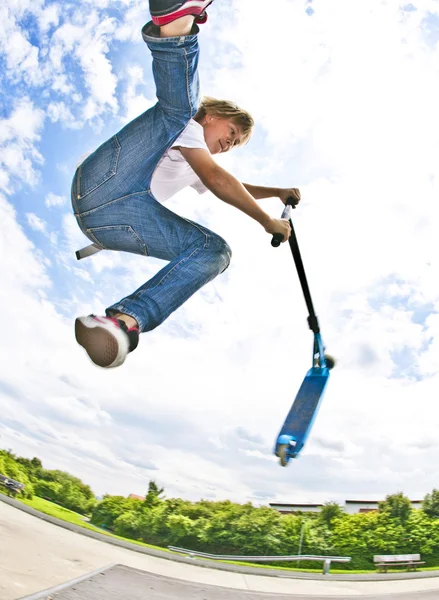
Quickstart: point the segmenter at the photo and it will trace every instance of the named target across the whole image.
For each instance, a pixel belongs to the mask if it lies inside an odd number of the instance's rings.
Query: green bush
[[[362,514],[346,514],[336,503],[326,503],[319,514],[303,513],[283,515],[268,507],[255,507],[251,503],[238,504],[227,501],[216,502],[204,500],[191,502],[178,498],[165,499],[163,490],[154,481],[150,481],[144,500],[107,495],[98,503],[90,487],[77,478],[63,471],[45,470],[39,458],[28,459],[15,456],[11,451],[0,450],[0,473],[25,484],[25,495],[31,498],[33,493],[83,515],[91,514],[91,523],[114,532],[118,535],[162,547],[176,545],[212,554],[250,555],[297,555],[301,545],[301,554],[350,556],[352,560],[339,568],[355,570],[374,570],[373,556],[377,554],[420,553],[427,566],[439,566],[439,490],[425,496],[422,510],[412,510],[410,502],[401,492],[388,496],[379,506],[379,511]],[[300,569],[316,569],[316,562],[300,562]],[[273,563],[286,568],[286,562]]]

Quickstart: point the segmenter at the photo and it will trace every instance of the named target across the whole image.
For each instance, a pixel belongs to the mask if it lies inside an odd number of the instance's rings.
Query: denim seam
[[[187,51],[185,47],[184,49],[184,53],[186,64],[186,89],[188,102],[190,107],[191,115],[193,114],[193,109],[189,88],[189,72],[190,68],[189,67],[189,63],[187,55]]]
[[[97,244],[103,249],[106,250],[106,249],[102,244],[102,243],[97,240],[92,231],[93,230],[87,229],[86,232],[87,237],[88,237]]]
[[[105,203],[99,206],[84,212],[80,213],[75,213],[75,217],[80,217],[87,216],[110,205],[134,195],[145,194],[149,193],[147,192],[149,191],[141,190],[143,191],[139,191],[133,192]]]
[[[81,195],[80,184],[81,175],[82,171],[82,164],[78,167],[77,176],[77,200],[81,200],[110,180],[110,179],[116,175],[121,150],[121,146],[119,141],[116,135],[112,136],[112,140],[115,140],[116,144],[114,144],[116,153],[114,164],[113,168],[109,171],[108,176],[101,182],[90,189],[85,194]]]
[[[210,239],[210,235],[194,222],[179,215],[183,220],[193,226],[205,236],[205,242],[203,246],[203,250],[209,247],[209,243]]]
[[[187,257],[184,258],[175,265],[174,266],[171,270],[167,272],[163,278],[155,285],[149,288],[149,290],[153,290],[155,289],[163,283],[167,278],[170,275],[174,272],[176,268],[186,261],[194,256],[200,249],[201,248],[195,248],[193,252]],[[131,299],[134,301],[138,300],[139,296],[138,294],[134,294]]]
[[[88,237],[87,232],[86,234],[87,229],[84,226],[82,222],[81,215],[78,215],[76,214],[74,215],[77,221],[79,227],[83,234],[87,237]]]
[[[197,253],[201,250],[197,246],[189,256],[185,257],[176,264],[174,266],[171,270],[167,272],[161,280],[154,286],[150,288],[151,290],[156,288],[164,282],[175,270],[178,267],[185,262],[190,259]]]
[[[145,245],[140,237],[136,232],[132,226],[123,224],[113,225],[102,226],[90,228],[86,230],[87,234],[91,236],[96,243],[104,249],[106,249],[100,241],[95,237],[94,232],[97,231],[125,228],[125,229],[131,236],[136,243],[143,252],[144,256],[148,256],[146,244]]]
[[[103,208],[127,198],[131,196],[142,194],[148,194],[152,195],[151,191],[149,188],[148,190],[139,192],[134,192],[130,194],[123,196],[99,206],[95,208],[85,212],[81,213],[76,213],[74,215],[80,224],[80,228],[85,235],[88,230],[82,226],[81,218],[88,215],[93,213]],[[205,249],[209,247],[210,236],[206,232],[206,231],[192,221],[181,216],[182,215],[177,215],[183,220],[198,230],[205,238],[205,242],[202,249]],[[147,257],[149,254],[147,244],[144,245],[147,251]],[[100,245],[102,245],[98,242],[95,242]]]
[[[74,208],[75,214],[75,216],[77,212],[79,215],[79,208],[77,204],[77,200],[79,185],[79,173],[80,169],[79,166],[76,170],[74,178],[76,182],[76,185],[74,190],[72,189],[71,197],[72,199],[72,204]]]

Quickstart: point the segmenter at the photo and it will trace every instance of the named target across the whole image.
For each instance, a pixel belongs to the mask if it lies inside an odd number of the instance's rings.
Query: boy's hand
[[[282,202],[286,205],[288,198],[292,197],[294,201],[293,203],[293,207],[297,206],[297,205],[300,201],[301,197],[300,190],[297,188],[287,188],[285,189],[280,189],[279,192],[279,196]]]
[[[279,233],[283,235],[283,239],[282,243],[287,241],[291,234],[291,227],[288,220],[284,219],[278,219],[270,218],[264,226],[265,230],[269,233],[275,235],[273,234]]]

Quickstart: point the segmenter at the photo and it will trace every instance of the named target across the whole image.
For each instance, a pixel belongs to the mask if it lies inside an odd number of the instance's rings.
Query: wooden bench
[[[374,555],[373,559],[379,571],[387,572],[388,567],[395,566],[407,566],[407,570],[416,570],[417,565],[425,564],[425,561],[421,561],[420,558],[421,558],[420,554],[405,554],[403,555]]]

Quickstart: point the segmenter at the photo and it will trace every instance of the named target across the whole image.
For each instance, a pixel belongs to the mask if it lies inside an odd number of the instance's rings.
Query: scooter
[[[304,446],[311,430],[322,400],[329,379],[330,371],[335,365],[335,360],[330,356],[326,354],[317,317],[315,313],[309,288],[298,244],[291,217],[291,212],[295,205],[294,198],[288,198],[285,208],[282,213],[281,218],[289,221],[291,228],[291,235],[288,241],[292,253],[306,303],[309,315],[307,320],[310,328],[314,335],[313,347],[312,366],[307,372],[278,436],[273,454],[279,457],[281,466],[287,466],[291,458],[297,458]],[[282,234],[274,234],[270,245],[277,248],[281,243],[283,239]]]

